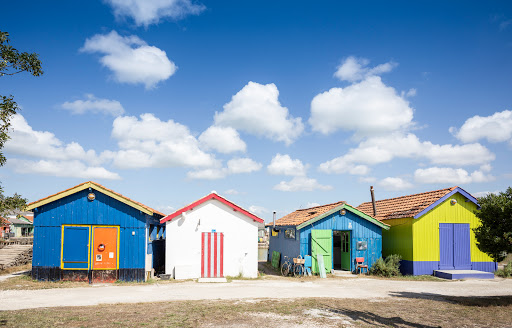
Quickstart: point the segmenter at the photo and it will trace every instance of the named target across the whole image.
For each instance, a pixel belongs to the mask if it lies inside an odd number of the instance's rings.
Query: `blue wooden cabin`
[[[97,183],[89,181],[29,204],[27,209],[34,211],[34,238],[32,268],[32,278],[40,280],[52,280],[99,281],[112,282],[116,280],[131,281],[146,281],[155,271],[164,270],[165,252],[165,225],[160,223],[163,214],[140,203],[136,202]]]
[[[389,229],[389,226],[343,202],[334,203],[295,211],[279,219],[274,224],[270,224],[271,233],[269,239],[269,257],[274,251],[281,252],[281,263],[286,255],[291,262],[294,257],[312,255],[312,269],[314,273],[319,273],[317,258],[318,254],[323,254],[326,271],[330,273],[331,269],[352,271],[356,270],[356,257],[364,257],[365,263],[371,268],[375,261],[382,256],[382,229]]]

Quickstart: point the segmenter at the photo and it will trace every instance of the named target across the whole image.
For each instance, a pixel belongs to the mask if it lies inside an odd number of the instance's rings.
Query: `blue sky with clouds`
[[[485,192],[501,191],[512,184],[512,6],[509,1],[478,2],[468,1],[411,3],[407,1],[351,3],[341,2],[274,1],[107,0],[101,1],[44,2],[34,1],[4,3],[0,30],[9,32],[13,47],[40,54],[45,74],[38,78],[21,74],[0,79],[1,94],[13,94],[23,110],[13,120],[11,139],[4,148],[9,161],[0,170],[0,180],[7,194],[18,192],[32,201],[91,179],[168,214],[214,190],[269,221],[274,209],[281,215],[299,208],[344,200],[356,206],[369,199],[369,185],[375,185],[377,199],[386,198],[458,185],[478,196]]]

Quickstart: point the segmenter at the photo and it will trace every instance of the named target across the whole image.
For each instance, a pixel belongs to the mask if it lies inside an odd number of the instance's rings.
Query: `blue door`
[[[70,269],[87,270],[89,267],[89,242],[90,226],[62,226],[62,258],[61,269]]]
[[[469,224],[454,224],[454,265],[455,269],[464,270],[471,269],[470,248],[470,230]]]
[[[470,250],[470,239],[469,224],[440,223],[439,227],[440,245],[440,269],[454,269],[458,270],[471,269]]]

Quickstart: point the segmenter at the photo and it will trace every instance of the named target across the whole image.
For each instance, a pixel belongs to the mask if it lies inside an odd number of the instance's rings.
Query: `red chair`
[[[356,264],[356,275],[359,269],[359,273],[362,273],[362,270],[365,269],[366,269],[366,273],[368,274],[368,265],[365,265],[364,262],[364,257],[357,257],[355,258]]]

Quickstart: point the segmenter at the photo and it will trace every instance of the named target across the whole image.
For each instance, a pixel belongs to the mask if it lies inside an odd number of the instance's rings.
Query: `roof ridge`
[[[377,200],[376,203],[379,202],[385,201],[394,200],[407,197],[416,196],[426,194],[428,194],[440,191],[447,190],[452,191],[460,187],[455,186],[453,187],[445,188],[436,190],[419,193],[407,195],[391,198]],[[367,201],[369,202],[364,202],[359,205],[358,207],[364,204],[371,203],[373,202],[371,201]]]
[[[34,204],[58,195],[74,189],[87,184],[91,184],[104,189],[123,198],[141,206],[142,207],[152,212],[162,216],[166,215],[146,205],[136,201],[120,193],[106,187],[96,182],[92,181],[87,181],[77,185],[58,192],[30,203],[26,205],[29,206],[33,204]]]
[[[169,221],[193,208],[202,204],[210,200],[216,200],[234,209],[236,208],[243,214],[261,223],[264,223],[264,219],[262,219],[248,210],[242,207],[222,196],[215,192],[212,192],[201,198],[167,215],[160,219],[160,222],[164,222]]]
[[[164,216],[166,215],[144,204],[134,200],[120,193],[106,187],[100,184],[93,181],[89,181],[87,182],[96,185],[109,191],[122,197],[140,205],[143,207],[148,209],[155,213],[160,215]]]
[[[337,204],[342,203],[346,204],[346,201],[338,201],[340,202],[329,203],[331,204],[319,205],[307,208],[301,209],[299,209],[293,212],[300,211],[304,211],[313,209],[321,207],[329,206]]]

